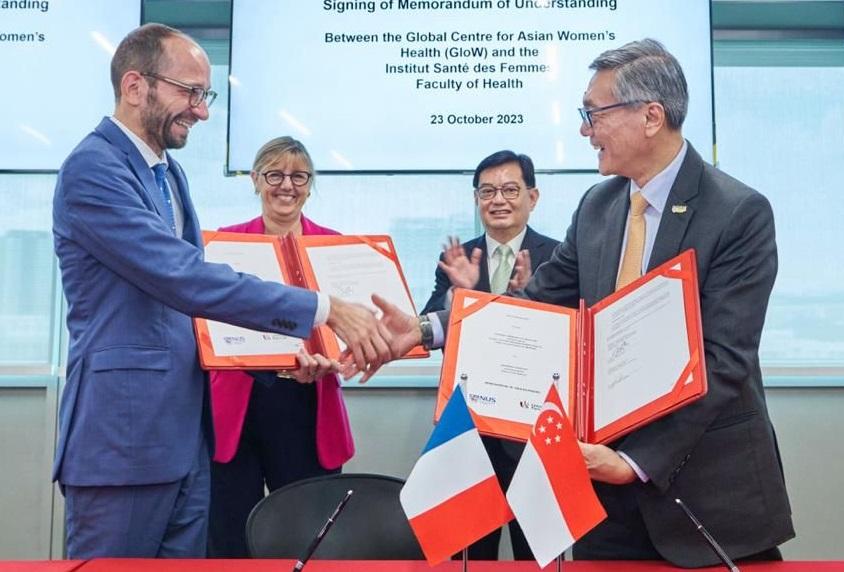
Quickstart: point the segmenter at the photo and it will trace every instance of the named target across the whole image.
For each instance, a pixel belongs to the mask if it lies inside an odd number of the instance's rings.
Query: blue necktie
[[[172,202],[171,194],[166,176],[167,166],[165,163],[158,163],[152,167],[157,185],[163,196],[163,198],[167,208],[166,219],[174,235],[176,235],[175,217]]]

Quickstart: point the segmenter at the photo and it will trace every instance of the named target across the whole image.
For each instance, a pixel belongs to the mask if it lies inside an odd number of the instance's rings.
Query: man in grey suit
[[[451,291],[454,286],[489,292],[501,293],[518,284],[520,277],[536,271],[537,267],[550,258],[559,241],[538,233],[527,224],[531,213],[539,200],[533,162],[529,156],[508,150],[502,150],[488,156],[478,164],[473,177],[474,199],[485,233],[461,245],[457,239],[449,239],[435,273],[435,288],[423,310],[423,314],[442,310],[450,306]],[[523,443],[483,435],[483,442],[502,488],[506,490],[511,481],[519,458],[524,447]],[[498,556],[501,531],[497,530],[469,546],[469,557],[474,560],[496,560]],[[532,553],[516,520],[508,524],[514,557],[518,560],[532,560]]]
[[[183,170],[166,149],[183,147],[196,123],[207,119],[215,94],[210,88],[210,66],[206,54],[191,38],[167,26],[150,23],[130,33],[119,45],[112,60],[111,77],[116,100],[114,116],[105,118],[73,151],[59,171],[54,199],[53,232],[67,304],[68,350],[67,383],[62,396],[54,474],[66,498],[67,553],[69,558],[118,557],[204,557],[209,502],[208,381],[198,362],[192,317],[201,316],[259,330],[307,338],[314,326],[325,322],[352,347],[360,367],[376,366],[391,355],[384,333],[368,308],[235,272],[227,265],[205,263],[199,224]]]
[[[574,546],[575,559],[666,559],[680,566],[695,567],[717,564],[719,560],[673,500],[681,497],[733,559],[781,559],[777,546],[794,536],[783,472],[762,386],[758,349],[769,296],[775,279],[777,259],[772,209],[763,195],[705,163],[681,134],[689,95],[680,63],[656,41],[644,39],[601,54],[590,66],[595,72],[583,97],[581,132],[598,152],[599,172],[614,176],[587,190],[574,214],[565,239],[548,262],[539,268],[520,296],[575,308],[581,298],[590,306],[614,291],[623,277],[633,236],[628,228],[643,224],[638,257],[633,264],[635,275],[661,264],[689,247],[696,250],[707,374],[710,389],[704,398],[607,445],[580,445],[608,518]],[[409,318],[379,300],[385,311],[384,322],[393,332],[392,353],[400,354],[415,341],[437,343],[427,317]],[[641,205],[643,212],[632,212],[631,204]]]

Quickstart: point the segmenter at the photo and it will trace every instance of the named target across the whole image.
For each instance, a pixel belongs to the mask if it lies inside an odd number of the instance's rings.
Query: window
[[[839,172],[844,162],[844,48],[839,42],[716,42],[715,98],[719,167],[767,195],[776,213],[780,267],[761,345],[767,384],[842,384],[844,378],[844,266],[840,262],[841,222],[844,218]],[[319,223],[346,233],[388,233],[394,238],[417,309],[424,305],[430,295],[437,258],[446,235],[455,234],[465,240],[480,233],[472,200],[471,173],[456,175],[319,175],[305,212]],[[55,175],[0,174],[0,311],[0,374],[51,374],[59,362],[56,349],[63,325],[58,280],[52,253],[51,212]],[[187,148],[174,152],[188,173],[194,199],[205,229],[248,220],[261,211],[248,176],[224,177],[226,107],[212,107],[211,120],[194,128]],[[539,174],[541,197],[530,223],[538,231],[561,240],[581,194],[600,177],[596,174],[564,175]],[[438,379],[440,352],[425,361],[408,361],[393,365],[372,384],[433,385]],[[213,84],[224,102],[227,96],[227,65],[213,65]]]
[[[844,378],[844,267],[841,254],[843,209],[840,174],[844,159],[844,50],[826,50],[823,43],[792,43],[781,47],[779,59],[756,43],[744,45],[744,59],[735,45],[724,46],[724,57],[731,65],[715,67],[716,124],[719,165],[723,170],[765,194],[771,202],[776,215],[779,271],[770,304],[760,352],[767,384],[840,384]],[[780,61],[790,65],[764,65]]]
[[[55,175],[0,174],[0,204],[4,205],[0,213],[0,369],[16,368],[13,373],[49,373],[53,359],[53,349],[57,338],[56,321],[57,308],[56,279],[51,228],[52,199]]]

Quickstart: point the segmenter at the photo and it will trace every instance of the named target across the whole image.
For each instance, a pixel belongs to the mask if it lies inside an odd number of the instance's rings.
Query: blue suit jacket
[[[266,282],[233,271],[228,265],[204,263],[200,229],[182,168],[168,155],[169,164],[185,211],[184,237],[174,237],[162,215],[166,208],[152,172],[135,146],[111,120],[106,118],[70,155],[59,172],[54,199],[53,232],[68,309],[69,350],[65,386],[60,409],[60,432],[53,477],[66,485],[87,486],[151,484],[176,481],[187,474],[200,443],[207,378],[199,366],[191,316],[200,316],[261,330],[307,338],[312,328],[317,299],[313,292]]]

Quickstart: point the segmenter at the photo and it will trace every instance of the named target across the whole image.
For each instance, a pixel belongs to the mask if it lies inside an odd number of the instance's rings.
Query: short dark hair
[[[473,180],[473,187],[477,189],[481,173],[486,170],[507,163],[514,162],[519,164],[524,182],[529,189],[535,187],[535,177],[534,166],[531,158],[524,154],[517,154],[510,150],[501,150],[490,155],[482,160],[475,169]]]
[[[174,28],[159,23],[149,23],[137,28],[131,32],[121,41],[112,57],[110,71],[112,85],[116,101],[120,100],[121,81],[124,74],[131,70],[146,73],[158,73],[164,58],[164,50],[163,41],[168,38],[177,36],[188,38],[184,33]]]
[[[615,71],[614,97],[619,101],[659,102],[664,107],[668,126],[675,130],[679,130],[684,122],[688,108],[688,87],[682,68],[676,58],[659,42],[653,39],[647,38],[642,40],[628,43],[621,47],[603,52],[590,64],[589,68],[596,71],[611,70]]]

